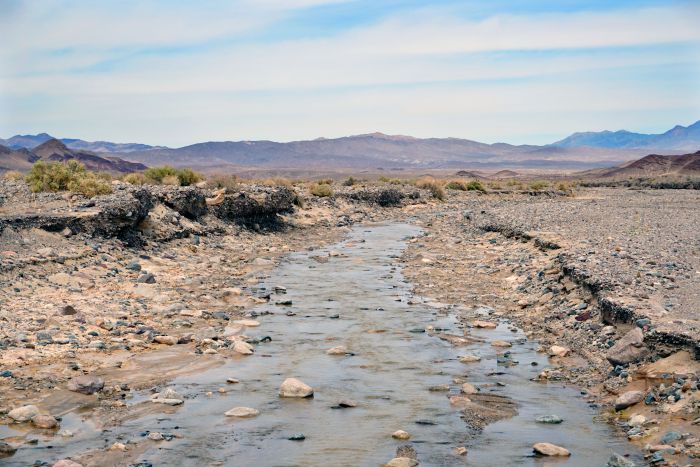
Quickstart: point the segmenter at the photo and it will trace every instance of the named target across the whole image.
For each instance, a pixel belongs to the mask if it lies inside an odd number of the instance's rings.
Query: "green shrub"
[[[179,170],[178,170],[176,175],[179,180],[180,186],[188,186],[193,185],[203,180],[203,177],[198,173],[189,168],[184,168]]]
[[[90,197],[98,195],[112,193],[112,188],[109,182],[104,179],[104,175],[99,175],[93,172],[86,171],[85,166],[76,160],[69,160],[67,163],[38,161],[34,165],[25,179],[32,192],[47,192],[69,191]]]
[[[482,183],[477,180],[475,180],[468,182],[458,180],[456,181],[450,181],[446,186],[447,189],[463,191],[485,191],[485,189],[482,184]]]
[[[208,184],[213,187],[219,189],[223,188],[233,190],[237,188],[240,182],[239,177],[235,175],[222,175],[209,179]]]
[[[158,167],[151,167],[145,170],[143,174],[150,183],[181,186],[190,186],[203,180],[203,176],[189,168],[177,169],[170,166],[160,166]]]
[[[320,197],[328,197],[333,195],[332,187],[328,184],[322,183],[315,183],[310,188],[310,193],[315,196]]]
[[[542,181],[535,181],[530,184],[530,189],[533,191],[541,191],[549,186],[548,182]]]
[[[168,166],[161,166],[157,167],[151,167],[145,170],[143,173],[146,178],[152,182],[159,184],[161,183],[165,177],[172,176],[177,176],[177,171],[174,167]]]
[[[351,176],[350,176],[341,184],[344,186],[353,186],[358,183],[358,180]]]

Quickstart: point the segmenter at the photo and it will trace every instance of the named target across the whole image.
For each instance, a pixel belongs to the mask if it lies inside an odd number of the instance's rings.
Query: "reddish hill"
[[[666,155],[650,154],[640,159],[629,162],[617,167],[582,172],[581,175],[597,177],[616,178],[663,176],[700,176],[700,150],[694,153],[682,155]]]

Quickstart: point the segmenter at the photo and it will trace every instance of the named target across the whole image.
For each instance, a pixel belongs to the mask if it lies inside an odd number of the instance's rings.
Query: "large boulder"
[[[608,351],[606,355],[607,360],[613,365],[625,365],[640,361],[648,355],[649,351],[643,342],[644,338],[642,330],[636,326],[614,345]]]

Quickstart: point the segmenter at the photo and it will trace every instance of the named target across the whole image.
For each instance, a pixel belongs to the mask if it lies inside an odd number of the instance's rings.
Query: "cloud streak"
[[[409,8],[356,25],[343,25],[322,36],[279,39],[265,34],[282,29],[309,9],[353,6],[334,0],[212,2],[196,10],[178,2],[166,9],[159,3],[132,4],[116,11],[96,2],[76,10],[57,0],[49,6],[20,8],[11,15],[10,41],[0,54],[0,104],[14,115],[0,113],[0,130],[30,124],[33,116],[50,128],[72,128],[92,114],[114,126],[135,108],[139,119],[164,119],[176,127],[196,115],[200,122],[190,135],[175,137],[156,124],[147,141],[170,144],[226,137],[243,129],[251,136],[285,139],[352,132],[361,129],[444,135],[445,119],[455,115],[474,126],[469,135],[457,125],[448,125],[455,136],[495,137],[493,129],[479,123],[479,114],[501,116],[502,137],[524,137],[516,122],[524,113],[551,113],[550,132],[563,131],[560,115],[625,114],[628,123],[633,109],[666,118],[676,108],[679,119],[700,110],[700,91],[690,83],[699,79],[700,31],[692,19],[700,16],[700,6],[687,5],[637,9],[514,14],[501,13],[478,19],[451,14],[444,8]],[[134,140],[139,129],[124,129],[122,138],[112,130],[98,137]],[[15,33],[33,24],[40,32],[26,39]],[[281,129],[282,119],[301,114],[305,116]],[[310,107],[318,110],[316,117],[306,112]],[[676,93],[677,98],[667,92],[669,84]],[[678,76],[666,72],[666,68],[682,73]],[[101,126],[88,124],[96,133]]]

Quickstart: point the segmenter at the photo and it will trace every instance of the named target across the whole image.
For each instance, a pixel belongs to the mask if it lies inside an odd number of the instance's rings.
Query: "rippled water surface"
[[[485,342],[457,348],[429,333],[414,331],[431,326],[448,329],[449,333],[463,335],[446,306],[413,298],[422,303],[408,305],[410,285],[405,283],[396,262],[409,236],[421,233],[415,226],[396,224],[355,228],[348,240],[326,249],[292,254],[259,287],[272,291],[275,286],[285,286],[286,295],[273,294],[271,302],[254,309],[262,326],[245,331],[252,337],[270,336],[271,342],[258,345],[254,356],[236,358],[215,369],[177,379],[172,385],[188,400],[172,414],[153,414],[128,421],[105,436],[83,426],[82,435],[66,442],[55,441],[56,454],[67,455],[110,444],[117,433],[133,439],[145,430],[182,434],[183,438],[155,444],[139,457],[156,465],[258,465],[263,466],[378,465],[393,458],[397,447],[408,442],[393,440],[390,433],[400,429],[408,431],[422,465],[531,465],[604,466],[612,451],[624,453],[634,450],[605,424],[592,422],[596,412],[584,402],[579,392],[556,384],[543,384],[529,381],[548,363],[546,357],[533,351],[536,345],[502,324],[495,330],[473,330],[470,334],[484,338]],[[464,379],[486,391],[511,398],[518,404],[519,415],[488,426],[481,434],[471,431],[446,397],[459,392],[460,385],[452,383],[455,377]],[[278,387],[286,377],[296,377],[314,387],[315,398],[298,400],[278,398]],[[532,457],[531,445],[542,440],[564,446],[572,452],[572,458],[557,460]],[[519,365],[507,367],[496,365],[497,350],[488,343],[496,338],[515,342],[511,350]],[[48,457],[42,442],[35,448],[22,448],[10,462],[22,465],[34,458]],[[222,414],[235,406],[253,407],[260,411],[258,418],[233,420]],[[535,417],[554,413],[566,419],[561,425],[535,424]],[[355,355],[330,356],[325,351],[342,344]],[[459,355],[479,354],[482,362],[468,364],[458,362]],[[63,424],[81,432],[80,418],[70,414]],[[357,408],[333,409],[342,398],[357,401]],[[450,384],[450,392],[429,392],[429,386]],[[456,446],[466,446],[470,452],[465,458],[452,453]],[[306,439],[294,442],[287,438],[302,432]],[[226,378],[238,378],[242,383],[226,386]],[[292,300],[292,306],[274,305],[281,300]],[[221,396],[215,392],[225,385],[229,391]],[[316,261],[313,257],[327,258],[327,262]],[[340,255],[328,257],[331,250]]]

